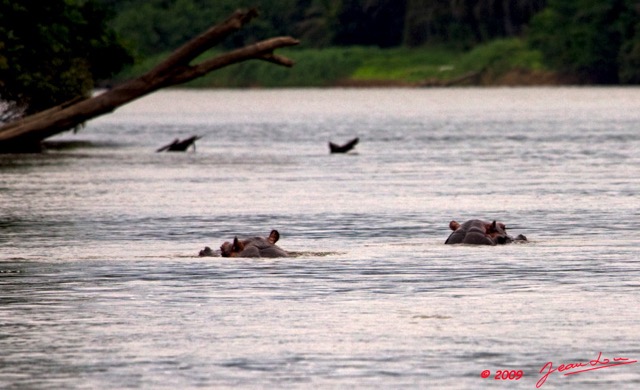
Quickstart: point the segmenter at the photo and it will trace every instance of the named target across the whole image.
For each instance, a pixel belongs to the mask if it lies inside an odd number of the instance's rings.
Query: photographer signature
[[[546,381],[549,376],[550,375],[555,372],[564,372],[565,376],[577,374],[584,372],[606,368],[637,363],[637,360],[633,360],[625,357],[617,357],[612,359],[602,358],[602,352],[600,352],[597,358],[586,362],[562,363],[555,369],[552,361],[548,362],[541,368],[540,373],[544,373],[536,384],[536,388],[540,388]]]

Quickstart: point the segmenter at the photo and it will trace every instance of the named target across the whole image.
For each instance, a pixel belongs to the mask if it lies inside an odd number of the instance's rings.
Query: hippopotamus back
[[[220,248],[222,257],[264,257],[269,258],[286,257],[290,256],[287,252],[283,250],[275,244],[279,239],[279,234],[277,230],[272,230],[268,238],[256,237],[240,240],[236,237],[232,243],[228,242],[223,243]]]
[[[506,226],[502,223],[494,221],[490,222],[475,219],[469,220],[461,224],[455,221],[450,221],[450,227],[453,231],[445,242],[445,244],[461,244],[484,245],[494,245],[512,242],[513,240],[506,232]]]

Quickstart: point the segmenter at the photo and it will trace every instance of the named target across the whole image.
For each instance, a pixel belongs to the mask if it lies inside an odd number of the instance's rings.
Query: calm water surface
[[[511,89],[170,91],[154,94],[89,123],[77,134],[64,134],[45,155],[0,156],[0,385],[6,389],[339,388],[535,389],[545,363],[564,364],[617,358],[640,359],[640,198],[640,88]],[[511,234],[526,234],[531,243],[498,247],[444,246],[449,221],[474,218],[504,220]],[[205,244],[214,248],[237,235],[267,235],[272,228],[281,231],[280,246],[297,254],[287,259],[229,259],[196,257]],[[639,388],[640,362],[566,376],[561,371],[550,374],[543,388]],[[156,149],[175,139],[201,134],[196,153],[154,153]],[[351,155],[329,155],[327,141],[344,142],[357,135],[362,141]],[[517,381],[494,380],[497,370],[522,370],[525,376]]]

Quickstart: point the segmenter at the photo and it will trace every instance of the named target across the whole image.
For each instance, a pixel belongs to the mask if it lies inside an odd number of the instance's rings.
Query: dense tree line
[[[263,36],[294,35],[302,40],[303,46],[320,48],[328,46],[373,45],[381,47],[409,46],[416,47],[437,43],[464,49],[501,37],[521,36],[542,53],[548,65],[553,69],[572,74],[576,79],[598,83],[640,83],[640,40],[638,32],[640,28],[640,1],[636,0],[99,0],[116,10],[112,25],[121,35],[129,38],[132,46],[145,56],[169,50],[208,25],[230,13],[235,8],[245,6],[257,6],[262,14],[260,21],[224,45],[231,46],[249,43]]]
[[[519,35],[532,16],[544,8],[547,0],[307,0],[100,0],[115,8],[117,15],[112,24],[123,36],[131,37],[143,54],[167,50],[210,23],[223,17],[235,8],[243,6],[256,6],[262,11],[262,22],[236,39],[245,41],[255,39],[257,35],[293,34],[298,37],[309,47],[322,47],[332,45],[375,45],[381,47],[389,47],[402,45],[417,46],[435,42],[454,43],[461,47],[466,47],[498,37]]]
[[[505,0],[499,1],[467,0],[434,1],[428,0],[408,0],[405,24],[405,44],[416,46],[429,42],[437,41],[456,44],[463,47],[467,47],[499,37],[514,36],[521,35],[525,27],[533,15],[542,10],[546,4],[546,0]]]
[[[237,8],[246,7],[257,7],[261,15],[260,20],[252,26],[224,44],[228,47],[242,45],[266,36],[293,35],[303,40],[307,47],[325,47],[331,45],[378,45],[384,47],[401,45],[403,37],[403,20],[405,12],[405,0],[186,0],[99,0],[115,9],[116,16],[111,24],[122,36],[127,37],[143,56],[169,50],[204,28],[220,20]]]
[[[219,20],[236,8],[244,6],[257,6],[262,12],[260,21],[224,44],[229,47],[254,41],[263,36],[292,35],[301,39],[304,47],[315,47],[361,45],[419,47],[435,43],[465,49],[497,38],[517,36],[527,40],[533,48],[540,50],[550,68],[572,74],[575,79],[598,83],[640,83],[640,77],[640,23],[640,1],[636,0],[100,0],[114,9],[116,15],[111,24],[121,35],[128,38],[141,55],[148,56],[171,49],[214,21]]]

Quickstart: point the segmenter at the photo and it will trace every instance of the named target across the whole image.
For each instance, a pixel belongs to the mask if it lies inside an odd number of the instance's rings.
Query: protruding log
[[[343,145],[338,145],[331,142],[329,142],[330,153],[347,153],[357,145],[360,139],[356,137],[350,141]]]
[[[186,151],[189,147],[193,145],[195,151],[195,141],[201,138],[200,136],[192,136],[192,137],[181,140],[177,138],[171,143],[160,148],[155,152],[172,151]]]

